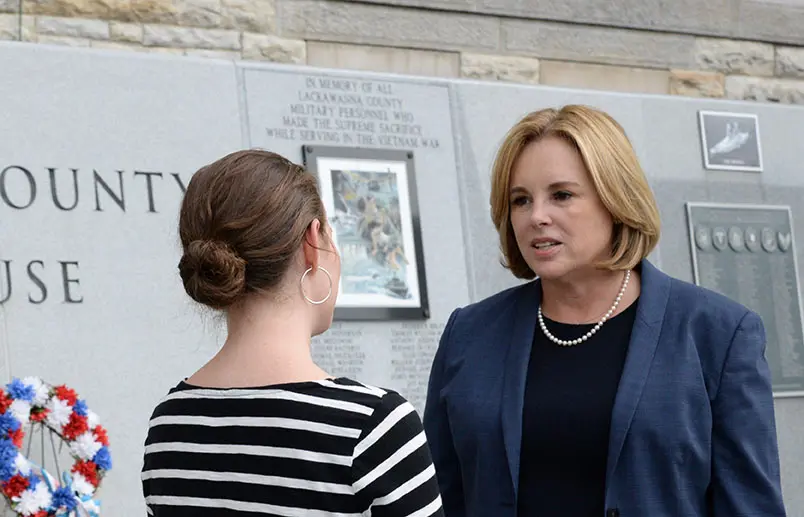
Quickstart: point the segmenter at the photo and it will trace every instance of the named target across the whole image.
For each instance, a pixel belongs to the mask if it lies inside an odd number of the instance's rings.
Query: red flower
[[[109,442],[107,432],[102,426],[98,425],[93,429],[94,436],[99,443],[105,446],[109,446]]]
[[[10,431],[8,433],[9,437],[17,448],[23,448],[24,438],[25,434],[21,426],[15,431],[8,430]]]
[[[32,517],[48,517],[48,515],[47,511],[43,510],[40,510],[40,511],[34,514],[32,514]]]
[[[0,390],[0,414],[4,414],[13,402],[13,399],[4,391]]]
[[[55,388],[55,392],[57,397],[62,400],[67,402],[72,407],[76,402],[78,397],[74,390],[63,385],[62,385]]]
[[[16,474],[8,480],[3,483],[3,492],[10,498],[18,496],[29,487],[29,481],[24,477],[19,474]]]
[[[45,408],[34,408],[30,415],[30,420],[33,422],[39,422],[44,421],[50,411],[49,409]]]
[[[62,433],[64,438],[71,441],[76,439],[80,435],[88,430],[87,418],[85,416],[81,416],[73,412],[70,416],[69,422],[64,427]]]
[[[74,465],[71,470],[71,471],[75,473],[79,473],[90,482],[93,486],[97,487],[99,482],[97,475],[97,466],[94,462],[90,461],[78,460]]]

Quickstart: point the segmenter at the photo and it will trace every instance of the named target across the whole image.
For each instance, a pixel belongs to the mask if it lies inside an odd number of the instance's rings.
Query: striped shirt
[[[250,388],[198,388],[181,381],[154,409],[146,441],[141,479],[148,514],[156,516],[224,517],[238,515],[312,517],[348,517],[371,516],[444,517],[434,469],[420,419],[413,406],[397,393],[343,378]]]

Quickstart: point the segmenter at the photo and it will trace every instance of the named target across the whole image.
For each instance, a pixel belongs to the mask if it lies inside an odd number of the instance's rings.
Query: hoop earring
[[[312,304],[317,305],[324,303],[328,300],[332,293],[332,279],[330,273],[324,268],[320,266],[317,266],[317,269],[323,271],[327,277],[329,281],[329,290],[327,294],[323,299],[319,301],[315,301],[310,299],[305,292],[303,284],[305,277],[312,271],[312,267],[308,268],[304,273],[301,278],[300,285],[302,294],[306,301]]]

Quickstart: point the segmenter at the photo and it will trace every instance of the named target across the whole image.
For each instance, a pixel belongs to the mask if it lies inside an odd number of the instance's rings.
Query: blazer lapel
[[[659,340],[660,332],[669,295],[670,285],[669,277],[662,273],[646,260],[643,260],[641,270],[641,290],[638,307],[627,355],[612,414],[606,477],[606,485],[610,483],[637,405],[642,393]]]
[[[526,285],[518,302],[512,322],[512,330],[505,366],[501,405],[502,415],[503,438],[516,501],[518,494],[518,486],[522,429],[524,396],[528,365],[531,351],[541,291],[538,279]]]

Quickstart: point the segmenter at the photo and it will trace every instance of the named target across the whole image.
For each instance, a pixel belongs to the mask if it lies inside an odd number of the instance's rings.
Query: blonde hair
[[[597,109],[579,105],[568,105],[558,110],[550,108],[533,112],[525,116],[510,129],[499,149],[493,165],[490,200],[492,220],[499,234],[503,265],[519,278],[530,279],[536,277],[519,250],[510,220],[510,181],[513,167],[523,150],[531,143],[548,136],[558,136],[573,146],[581,156],[598,195],[615,223],[610,257],[596,265],[602,269],[615,270],[631,269],[650,254],[658,242],[660,234],[660,218],[656,202],[645,175],[631,144],[622,127],[610,115]]]

